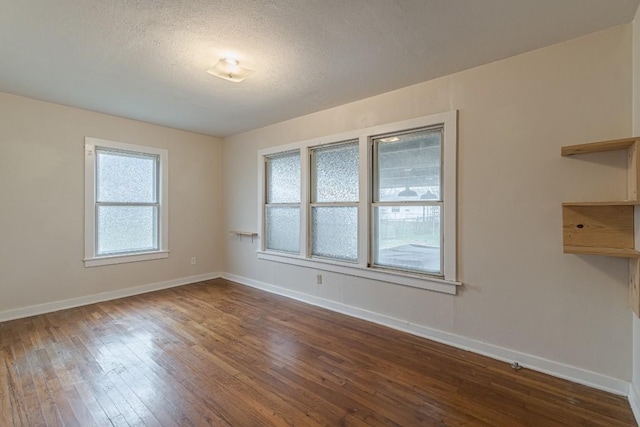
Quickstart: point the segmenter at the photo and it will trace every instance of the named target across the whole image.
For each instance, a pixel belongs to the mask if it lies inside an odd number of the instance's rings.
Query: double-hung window
[[[266,203],[264,209],[264,213],[266,229],[266,248],[275,251],[294,253],[300,253],[300,242],[299,238],[300,230],[300,151],[293,151],[266,157]]]
[[[167,201],[167,151],[162,149],[90,138],[85,138],[85,266],[91,266],[147,260],[167,257],[168,206]]]
[[[358,254],[358,233],[359,167],[358,140],[344,143],[333,144],[311,149],[311,225],[310,229],[311,255],[315,257],[322,257],[353,262],[357,262]]]
[[[432,128],[415,130],[372,138],[373,152],[373,177],[374,185],[372,209],[373,225],[373,265],[381,267],[438,275],[442,275],[443,261],[441,250],[443,236],[441,229],[443,206],[441,183],[443,126],[439,125]]]
[[[458,285],[456,258],[456,181],[457,115],[454,111],[271,148],[259,151],[261,206],[260,227],[265,238],[258,253],[260,259],[285,263],[454,294]]]

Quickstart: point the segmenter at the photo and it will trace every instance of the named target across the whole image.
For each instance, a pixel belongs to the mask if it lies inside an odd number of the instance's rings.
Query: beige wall
[[[221,183],[221,143],[218,139],[163,127],[0,93],[0,312],[12,309],[220,271],[221,265],[219,238]],[[82,260],[84,252],[84,136],[164,148],[169,150],[169,198],[170,202],[169,259],[89,268],[84,268]],[[191,256],[199,258],[196,266],[189,265]]]
[[[256,260],[257,243],[224,236],[225,271],[243,278],[260,281],[387,316],[511,349],[627,381],[631,380],[632,320],[627,304],[627,260],[562,254],[561,201],[566,200],[606,200],[626,197],[625,153],[604,153],[585,158],[560,158],[560,146],[629,136],[631,132],[631,25],[626,25],[435,80],[224,139],[223,150],[224,230],[257,230],[257,149],[455,109],[459,109],[459,277],[465,284],[458,296],[454,296],[324,272],[324,285],[315,285],[315,270]]]

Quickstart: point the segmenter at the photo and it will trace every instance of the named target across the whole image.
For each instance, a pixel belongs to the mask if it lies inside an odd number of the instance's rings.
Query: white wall
[[[47,303],[219,271],[221,267],[219,224],[221,220],[221,141],[215,138],[139,122],[0,93],[0,312],[38,304]],[[84,242],[84,136],[165,148],[169,150],[169,198],[170,204],[169,259],[87,268],[83,266]],[[191,256],[199,258],[196,266],[189,265]]]
[[[256,260],[257,244],[224,235],[225,271],[248,280],[255,280],[409,322],[515,350],[626,381],[632,380],[632,319],[627,304],[627,260],[603,257],[562,254],[561,202],[567,200],[606,200],[626,197],[625,153],[604,153],[585,158],[561,158],[560,146],[629,136],[631,132],[631,25],[624,25],[606,31],[360,101],[230,137],[223,141],[224,230],[257,231],[257,149],[455,109],[459,109],[459,276],[465,287],[455,296],[324,272],[324,285],[316,285],[314,270]]]

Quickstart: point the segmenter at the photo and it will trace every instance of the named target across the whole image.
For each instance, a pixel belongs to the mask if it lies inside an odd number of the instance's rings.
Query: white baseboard
[[[208,273],[200,275],[176,279],[119,290],[52,302],[26,307],[8,310],[0,312],[0,322],[33,316],[95,303],[112,300],[145,293],[213,279],[221,277],[221,273]]]
[[[410,323],[406,321],[359,308],[295,291],[227,273],[223,273],[222,277],[228,280],[304,302],[402,331],[448,345],[510,363],[516,361],[523,367],[622,396],[629,396],[630,383],[626,381],[532,355],[490,344],[447,332]]]
[[[630,382],[629,387],[628,400],[637,423],[640,424],[640,393],[634,384]]]

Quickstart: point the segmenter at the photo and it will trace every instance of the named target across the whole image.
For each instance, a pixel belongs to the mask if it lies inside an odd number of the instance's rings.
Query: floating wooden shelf
[[[640,137],[635,138],[629,138],[605,141],[567,146],[561,147],[561,156],[568,156],[616,150],[623,149],[627,149],[635,144],[635,142],[640,141]]]
[[[640,258],[640,251],[633,249],[623,249],[625,248],[618,249],[602,247],[569,246],[564,246],[564,253],[568,254],[589,255],[595,255],[616,257],[629,258]]]
[[[569,207],[578,206],[576,207],[585,206],[583,207],[590,206],[629,206],[640,205],[640,201],[633,201],[627,200],[625,201],[611,201],[589,202],[562,202],[562,206]]]
[[[637,238],[637,226],[634,221],[636,210],[640,204],[638,193],[640,186],[640,158],[640,137],[612,140],[561,147],[561,156],[568,156],[624,149],[627,150],[628,161],[627,170],[628,175],[627,192],[628,200],[620,201],[578,202],[566,202],[562,204],[564,253],[584,255],[597,255],[629,258],[629,303],[636,315],[640,316],[640,289],[638,281],[640,277],[640,252],[639,247],[640,237]]]

